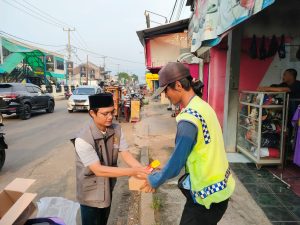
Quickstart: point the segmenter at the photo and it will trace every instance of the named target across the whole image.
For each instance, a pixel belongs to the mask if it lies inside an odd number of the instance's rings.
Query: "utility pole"
[[[87,72],[87,85],[90,85],[88,84],[89,80],[89,67],[88,54],[87,57],[87,62],[86,66],[87,68],[86,67],[87,71],[86,74]]]
[[[67,29],[63,28],[63,31],[67,31],[68,33],[68,44],[67,48],[68,54],[68,61],[72,60],[71,59],[71,50],[70,37],[70,33],[71,31],[75,31],[75,28],[71,29],[69,28]],[[72,78],[70,74],[69,77],[69,81],[71,85],[71,80]]]
[[[146,24],[147,28],[150,28],[150,16],[148,12],[146,10],[144,14],[146,18]]]
[[[106,56],[101,57],[103,58],[103,68],[105,72],[105,59],[108,57]]]
[[[120,64],[117,64],[118,68],[118,76],[119,74],[119,68]]]

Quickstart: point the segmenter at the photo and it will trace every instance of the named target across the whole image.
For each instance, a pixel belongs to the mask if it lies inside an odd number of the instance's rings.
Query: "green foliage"
[[[119,81],[126,80],[128,81],[129,79],[130,81],[130,77],[127,73],[123,72],[120,72],[118,75],[118,79]]]
[[[132,73],[131,79],[134,81],[138,81],[139,79],[137,75],[133,74]]]
[[[163,206],[162,201],[159,197],[155,196],[154,195],[151,207],[155,210],[160,210],[162,207]]]

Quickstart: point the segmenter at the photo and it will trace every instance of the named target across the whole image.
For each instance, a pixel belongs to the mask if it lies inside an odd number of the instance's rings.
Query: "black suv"
[[[33,84],[28,83],[24,84],[20,83],[0,83],[0,112],[3,114],[9,114],[16,113],[21,119],[25,120],[30,118],[32,111],[42,110],[46,110],[46,112],[51,113],[54,111],[55,103],[54,98],[49,94],[44,92],[37,86]]]

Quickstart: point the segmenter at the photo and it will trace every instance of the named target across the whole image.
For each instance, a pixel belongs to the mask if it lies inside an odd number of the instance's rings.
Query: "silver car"
[[[95,94],[101,93],[102,91],[103,90],[99,87],[95,86],[80,86],[75,89],[70,97],[69,96],[68,103],[68,112],[71,113],[75,110],[89,110],[89,101],[88,96]]]

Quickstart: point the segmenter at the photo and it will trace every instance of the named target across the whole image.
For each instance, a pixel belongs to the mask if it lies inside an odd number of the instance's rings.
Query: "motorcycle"
[[[72,92],[65,92],[65,99],[69,99],[69,98],[72,94]]]
[[[1,170],[4,164],[6,156],[6,152],[5,151],[8,147],[5,141],[4,134],[5,134],[4,131],[3,116],[1,112],[0,113],[0,170]]]

